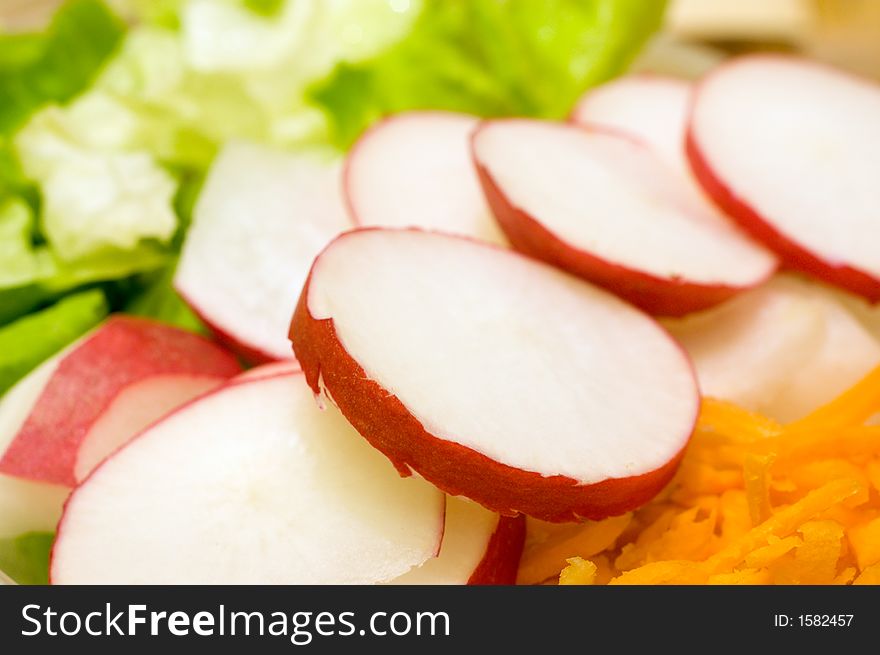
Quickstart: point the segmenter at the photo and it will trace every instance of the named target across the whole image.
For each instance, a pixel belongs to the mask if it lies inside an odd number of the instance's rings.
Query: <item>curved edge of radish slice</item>
[[[344,197],[352,221],[359,227],[415,227],[458,234],[501,245],[507,244],[503,234],[492,216],[483,194],[470,154],[470,135],[481,119],[469,114],[430,110],[402,112],[383,119],[364,133],[353,146],[345,160],[342,174]]]
[[[271,352],[267,349],[261,349],[254,345],[249,345],[245,339],[237,337],[230,331],[224,330],[205,313],[199,307],[187,294],[185,290],[175,287],[175,291],[210,332],[211,336],[220,344],[239,357],[246,363],[252,364],[256,367],[277,362],[284,362],[289,360],[280,357],[278,353]],[[294,358],[290,355],[290,362]]]
[[[525,541],[526,531],[525,514],[514,517],[500,516],[495,530],[492,535],[485,555],[476,569],[468,580],[468,585],[511,585],[516,583],[517,572]]]
[[[589,90],[580,98],[569,117],[570,122],[586,127],[597,126],[612,128],[631,135],[647,144],[670,165],[687,174],[688,165],[684,150],[688,113],[694,83],[689,80],[666,75],[645,72],[631,74],[608,82]],[[636,101],[637,97],[646,92],[651,93],[652,102]]]
[[[153,424],[100,464],[67,499],[50,556],[50,584],[96,583],[94,576],[105,576],[114,566],[121,575],[135,574],[133,579],[103,578],[113,584],[227,584],[260,583],[360,584],[386,582],[437,555],[442,547],[447,497],[420,479],[400,480],[382,457],[359,439],[341,416],[318,408],[301,372],[283,372],[269,376],[225,385],[183,405]],[[306,500],[310,503],[323,498],[328,511],[311,519],[313,529],[363,531],[347,545],[343,554],[324,560],[326,543],[312,547],[314,561],[302,563],[299,572],[287,570],[288,579],[275,579],[276,571],[253,569],[253,564],[290,563],[288,547],[282,545],[275,558],[264,552],[279,537],[278,530],[286,526],[294,540],[308,519],[298,515],[299,526],[283,521],[243,550],[237,567],[231,566],[226,578],[214,578],[217,564],[230,566],[229,552],[219,552],[236,540],[225,542],[214,526],[208,526],[205,534],[190,534],[191,561],[181,565],[181,538],[197,521],[180,510],[192,498],[180,489],[168,491],[167,508],[157,507],[158,490],[185,475],[206,478],[192,487],[193,494],[226,493],[226,502],[207,502],[224,520],[235,502],[247,510],[231,520],[229,534],[260,526],[247,525],[263,516],[277,519],[285,506],[281,501],[303,498],[295,494],[271,495],[266,479],[277,485],[301,483],[302,478],[283,467],[308,453],[313,460],[327,459],[328,473],[358,476],[353,481],[368,484],[380,475],[386,488],[378,493],[379,502],[366,506],[364,489],[353,489],[352,480]],[[200,447],[212,462],[208,467],[199,458],[173,469],[176,475],[157,476],[155,466],[142,466],[151,458],[168,463],[167,449]],[[325,424],[304,429],[321,431],[320,437],[297,437],[312,441],[312,453],[304,443],[284,443],[280,433],[290,430],[291,406],[309,415],[301,420]],[[156,538],[155,525],[140,527],[151,519],[178,521],[178,525],[166,525],[176,539],[158,538],[146,551],[125,561],[125,547],[143,547],[143,542]],[[85,536],[85,543],[71,543],[72,522],[85,518],[87,531],[102,530],[102,521],[127,527],[105,536]],[[403,549],[403,559],[387,567],[398,572],[372,575],[364,559],[386,557],[389,546]],[[241,429],[254,431],[245,441],[222,453],[221,432],[237,419]],[[378,515],[397,502],[400,513],[389,525],[394,534],[374,535]],[[251,471],[248,484],[231,486],[225,474],[217,478],[217,458],[224,459],[228,474]],[[218,418],[237,401],[247,410],[227,422]],[[112,508],[126,495],[143,505],[133,513],[129,507]],[[271,408],[278,410],[269,419],[273,429],[254,430],[254,423],[266,419]],[[193,429],[188,423],[218,422],[214,431]],[[86,566],[81,572],[70,579],[70,566]],[[287,461],[277,452],[286,446],[293,457]],[[148,572],[148,562],[159,553],[154,570]],[[254,557],[253,548],[261,545],[264,557]],[[176,564],[182,571],[162,580]],[[297,575],[331,578],[298,580]],[[99,486],[110,483],[112,496]],[[339,494],[355,493],[344,503]],[[261,439],[264,452],[253,452]],[[125,476],[114,469],[133,469]],[[70,550],[81,551],[72,561]],[[343,574],[333,566],[349,567]],[[335,525],[327,527],[336,511]],[[97,555],[103,543],[107,552]],[[204,505],[208,497],[194,500]],[[256,458],[248,461],[247,451]]]
[[[811,275],[859,295],[875,303],[880,301],[880,279],[856,267],[827,260],[814,253],[778,229],[749,202],[728,185],[716,171],[700,144],[695,127],[694,114],[699,93],[713,80],[714,76],[742,63],[765,59],[773,61],[788,60],[807,66],[814,67],[859,82],[871,84],[858,76],[818,62],[808,62],[795,57],[773,54],[756,54],[736,58],[717,67],[697,83],[694,94],[695,99],[685,138],[685,151],[693,174],[702,188],[725,213],[738,223],[743,230],[775,252],[788,267]]]
[[[396,585],[498,585],[513,584],[516,580],[517,570],[525,539],[525,516],[508,517],[500,516],[466,499],[447,496],[446,519],[442,546],[437,557],[428,561],[389,583]]]
[[[276,375],[301,372],[300,364],[294,359],[289,360],[279,361],[260,365],[247,370],[241,373],[229,381],[231,383],[245,382],[251,380],[272,377]]]
[[[486,127],[499,121],[481,123],[472,136],[472,150],[475,164],[489,204],[497,220],[515,249],[527,255],[544,261],[608,289],[649,313],[658,316],[680,316],[717,305],[743,291],[759,286],[771,278],[777,268],[774,260],[768,256],[766,268],[749,283],[740,285],[688,281],[679,276],[661,277],[630,265],[615,262],[571,244],[558,235],[542,222],[515,204],[502,190],[501,186],[484,163],[479,159],[477,139]],[[588,129],[572,125],[570,129],[579,129],[626,140],[645,148],[638,140],[618,130],[596,127]]]
[[[754,238],[765,244],[778,254],[785,264],[795,270],[799,270],[859,295],[875,303],[880,301],[880,280],[863,271],[848,265],[832,263],[822,259],[783,234],[740,197],[716,175],[697,144],[693,132],[690,128],[687,133],[686,150],[695,177],[701,186],[726,213],[737,221],[742,228]]]
[[[655,469],[626,477],[606,478],[596,482],[582,483],[565,475],[547,475],[507,465],[459,443],[438,437],[428,431],[399,398],[371,378],[357,360],[348,352],[337,334],[333,318],[316,318],[311,313],[308,298],[316,267],[328,250],[342,241],[367,232],[418,233],[446,239],[454,239],[528,261],[531,265],[545,266],[518,253],[468,238],[413,229],[362,228],[338,236],[316,259],[299,299],[291,325],[290,337],[307,382],[315,394],[325,394],[364,438],[389,459],[404,477],[415,472],[449,495],[467,497],[492,510],[508,517],[521,513],[552,522],[576,521],[582,518],[599,519],[628,511],[649,501],[671,480],[682,458],[699,413],[698,390],[693,365],[681,347],[664,328],[642,313],[665,337],[681,357],[692,381],[695,396],[693,411],[677,452]],[[642,312],[615,299],[630,311]]]

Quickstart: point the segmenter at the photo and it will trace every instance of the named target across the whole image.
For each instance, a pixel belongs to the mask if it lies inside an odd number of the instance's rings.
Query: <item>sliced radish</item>
[[[776,267],[774,258],[708,212],[698,196],[647,147],[619,134],[582,129],[576,126],[521,119],[485,122],[474,135],[473,150],[479,173],[492,210],[512,244],[522,252],[535,256],[608,288],[651,313],[662,315],[680,315],[716,304],[767,279]]]
[[[515,583],[518,565],[525,538],[525,516],[504,517],[489,511],[475,503],[457,497],[447,497],[444,535],[441,549],[437,557],[427,561],[419,567],[394,580],[391,584],[410,585],[494,585]]]
[[[732,401],[785,422],[798,419],[843,392],[880,362],[880,345],[828,289],[788,276],[780,276],[767,285],[742,295],[723,305],[678,321],[671,321],[666,324],[690,354],[696,367],[702,390],[707,395]]]
[[[785,422],[797,420],[840,395],[855,384],[880,364],[880,345],[857,320],[853,315],[826,293],[820,292],[814,297],[824,324],[824,337],[815,354],[809,358],[805,358],[790,379],[788,384],[769,409],[769,413],[779,420]]]
[[[169,415],[105,461],[71,496],[60,525],[51,563],[51,579],[55,584],[312,584],[375,583],[394,579],[436,554],[442,538],[445,496],[420,479],[401,479],[378,452],[368,446],[332,406],[321,412],[301,374],[284,374],[223,387]]]
[[[762,55],[740,58],[718,68],[701,82],[696,91],[688,138],[688,154],[695,174],[708,193],[751,234],[777,252],[786,264],[876,301],[880,300],[880,240],[877,228],[877,211],[880,201],[878,153],[880,149],[880,86],[817,64],[781,56]]]
[[[630,136],[651,148],[681,180],[688,188],[681,191],[692,194],[691,204],[699,206],[701,218],[737,231],[743,237],[741,229],[708,198],[691,171],[685,150],[685,140],[694,84],[682,79],[657,75],[641,74],[620,78],[590,91],[581,99],[572,116],[574,122],[588,128],[611,129]],[[768,254],[764,247],[754,242],[753,247],[764,255]]]
[[[296,293],[300,289],[315,256],[331,238],[352,226],[342,200],[340,164],[322,153],[306,151],[290,155],[247,143],[233,143],[223,150],[212,167],[197,204],[175,277],[176,289],[224,342],[253,363],[292,358],[286,337]]]
[[[233,378],[233,382],[245,381],[275,376],[279,374],[300,372],[299,364],[294,360],[286,360],[261,365],[250,369],[240,374]]]
[[[70,487],[78,483],[107,455],[162,415],[240,372],[240,367],[232,355],[217,345],[199,336],[145,319],[115,315],[73,346],[45,363],[20,382],[0,408],[0,440],[8,443],[0,459],[0,473],[31,480]]]
[[[347,160],[345,170],[345,185],[346,198],[355,221],[361,226],[407,227],[413,226],[460,234],[499,244],[507,243],[486,203],[470,154],[470,138],[480,119],[469,115],[441,112],[410,112],[392,116],[370,130],[356,143]]]
[[[685,153],[685,137],[693,84],[688,81],[677,78],[657,75],[641,74],[622,77],[590,90],[580,99],[570,118],[576,123],[585,126],[601,126],[618,130],[632,136],[649,146],[670,166],[681,173],[689,175],[689,167]]]
[[[290,326],[294,350],[314,391],[324,390],[361,434],[392,460],[404,476],[414,470],[451,495],[464,495],[501,514],[521,512],[554,521],[604,517],[640,505],[661,489],[673,473],[693,427],[699,400],[689,361],[674,341],[651,319],[610,294],[526,257],[470,239],[416,230],[365,229],[337,237],[315,261]]]

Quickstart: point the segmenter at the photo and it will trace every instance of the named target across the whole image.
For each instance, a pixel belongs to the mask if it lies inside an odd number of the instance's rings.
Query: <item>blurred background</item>
[[[650,44],[638,65],[643,68],[672,69],[680,74],[697,73],[725,54],[760,49],[768,49],[798,52],[880,79],[880,0],[702,0],[670,0],[662,32]],[[62,0],[0,0],[0,26],[11,31],[36,29],[46,23]],[[130,0],[114,0],[111,4],[124,13]]]

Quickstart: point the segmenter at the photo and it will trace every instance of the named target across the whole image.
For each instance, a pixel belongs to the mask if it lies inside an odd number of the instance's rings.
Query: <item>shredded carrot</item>
[[[721,435],[737,443],[747,443],[782,433],[783,428],[779,423],[761,415],[743,409],[732,403],[711,398],[704,398],[701,409],[701,424],[703,428]]]
[[[880,585],[880,564],[876,564],[865,569],[857,576],[853,582],[856,585]]]
[[[595,584],[598,567],[592,562],[579,557],[575,557],[567,560],[568,564],[560,573],[560,584],[571,585],[591,585]]]
[[[560,569],[573,557],[588,559],[612,546],[616,540],[630,523],[631,515],[627,514],[600,521],[588,521],[580,525],[566,525],[550,524],[530,519],[528,523],[529,539],[525,546],[518,574],[518,583],[523,584],[535,584],[559,575]]]
[[[821,407],[804,418],[794,422],[787,427],[788,431],[795,432],[806,431],[824,428],[829,429],[835,429],[862,424],[870,418],[880,410],[880,367],[877,367],[851,388],[832,401]]]
[[[859,568],[863,570],[880,562],[880,518],[875,518],[869,522],[851,527],[848,532],[848,537],[856,558]]]
[[[757,525],[768,519],[772,513],[770,502],[770,467],[775,459],[775,455],[757,455],[750,452],[745,458],[743,469],[743,478],[749,507],[749,511],[753,525]]]
[[[623,526],[612,532],[604,520],[569,529],[565,537],[533,550],[523,561],[524,571],[540,570],[520,579],[532,582],[558,576],[560,584],[880,584],[880,425],[865,424],[880,411],[880,366],[841,396],[796,422],[784,425],[724,401],[705,398],[698,425],[675,479],[654,500],[626,517]]]

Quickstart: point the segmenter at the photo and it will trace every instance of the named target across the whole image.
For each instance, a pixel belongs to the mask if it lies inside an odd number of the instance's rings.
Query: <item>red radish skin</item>
[[[701,151],[694,137],[693,131],[689,128],[686,138],[686,151],[694,176],[705,191],[722,210],[735,220],[744,230],[778,254],[787,268],[803,272],[857,294],[874,303],[880,301],[880,281],[869,274],[850,266],[823,260],[784,235],[768,221],[757,213],[749,204],[739,197],[716,175]]]
[[[233,356],[215,344],[201,337],[145,319],[118,315],[110,318],[78,347],[59,362],[57,369],[42,392],[24,424],[0,460],[0,472],[29,479],[68,486],[77,485],[75,471],[79,449],[92,427],[127,386],[151,377],[182,374],[197,377],[229,378],[239,373],[241,368]]]
[[[712,163],[705,147],[701,145],[695,118],[701,93],[713,81],[714,77],[742,64],[750,65],[765,62],[771,65],[787,64],[811,69],[822,74],[827,73],[873,92],[880,89],[871,81],[820,63],[783,55],[749,55],[731,61],[718,67],[698,83],[685,140],[686,155],[693,174],[709,197],[750,235],[778,254],[786,268],[803,272],[864,297],[872,303],[880,302],[880,280],[876,275],[832,257],[825,257],[800,244],[795,237],[786,234],[777,227],[771,216],[764,215],[744,194],[737,192]]]
[[[558,267],[586,280],[604,287],[652,315],[659,316],[676,317],[715,306],[750,288],[759,286],[771,278],[776,271],[775,265],[769,265],[763,275],[747,285],[731,285],[688,281],[680,276],[661,277],[633,267],[610,261],[565,241],[528,213],[514,204],[502,190],[486,165],[482,164],[476,153],[476,143],[481,131],[487,123],[473,133],[471,140],[474,163],[488,203],[495,217],[512,246],[520,252]],[[634,143],[642,143],[619,130],[599,127],[581,128],[586,131],[622,138]]]
[[[562,475],[547,476],[506,465],[463,445],[436,437],[429,433],[398,398],[369,377],[360,364],[348,353],[336,334],[332,319],[316,319],[309,310],[307,298],[315,269],[313,265],[299,299],[291,324],[290,335],[294,352],[309,385],[316,395],[325,392],[359,433],[372,445],[388,457],[402,476],[409,476],[414,471],[449,495],[465,496],[507,517],[521,513],[551,522],[567,522],[585,519],[597,520],[624,513],[642,505],[659,493],[673,477],[685,451],[686,445],[662,466],[642,475],[608,479],[591,484],[581,484],[573,478]],[[689,435],[696,423],[699,409],[697,404]],[[336,238],[334,242],[354,232]]]
[[[184,292],[178,290],[178,294],[202,322],[206,325],[214,339],[220,344],[241,358],[245,363],[258,366],[284,360],[266,351],[249,346],[212,322],[206,315],[201,312],[196,304],[188,298]]]
[[[526,531],[525,515],[514,517],[504,516],[500,517],[495,531],[488,545],[486,553],[477,568],[468,581],[468,585],[511,585],[516,582],[517,572],[525,541]]]

